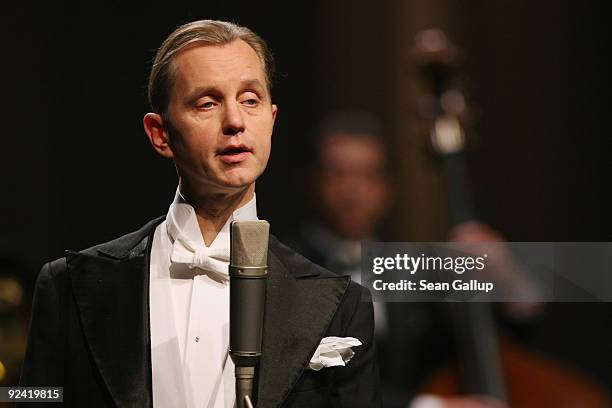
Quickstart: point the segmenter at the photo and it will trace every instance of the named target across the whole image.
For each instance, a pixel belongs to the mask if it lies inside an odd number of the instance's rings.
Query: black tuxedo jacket
[[[139,230],[110,242],[79,252],[68,251],[66,257],[46,264],[37,279],[26,354],[20,386],[64,386],[64,404],[78,407],[89,406],[148,407],[152,405],[149,315],[149,261],[153,234],[156,226],[163,221],[163,217],[150,222]],[[340,277],[317,266],[286,247],[271,235],[268,260],[269,266],[263,341],[263,354],[258,370],[257,407],[380,407],[376,353],[373,341],[373,316],[369,292],[346,277]],[[357,337],[364,345],[354,348],[355,356],[345,367],[325,368],[319,371],[304,370],[321,339],[326,336]]]

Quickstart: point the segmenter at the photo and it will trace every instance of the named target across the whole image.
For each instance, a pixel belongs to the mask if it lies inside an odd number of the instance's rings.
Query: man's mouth
[[[229,164],[235,164],[241,162],[246,159],[248,155],[252,153],[252,149],[245,145],[239,144],[241,145],[233,145],[227,146],[220,150],[217,154],[222,161]]]

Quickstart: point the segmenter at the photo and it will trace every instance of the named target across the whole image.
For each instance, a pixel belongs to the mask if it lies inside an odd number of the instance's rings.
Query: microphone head
[[[230,224],[230,264],[229,268],[230,284],[230,356],[237,367],[256,366],[260,359],[262,352],[263,324],[265,308],[267,272],[267,258],[269,234],[269,222],[262,221],[235,221]]]
[[[267,262],[269,231],[269,223],[264,220],[256,220],[252,221],[232,221],[230,228],[230,265],[241,267],[267,267]]]

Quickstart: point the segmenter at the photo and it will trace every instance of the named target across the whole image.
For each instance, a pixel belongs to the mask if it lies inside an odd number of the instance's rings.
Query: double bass
[[[612,401],[603,389],[589,379],[570,370],[555,362],[531,352],[499,333],[491,303],[449,303],[449,311],[453,324],[457,361],[451,366],[434,375],[424,388],[422,392],[444,396],[467,395],[480,395],[489,397],[515,408],[549,407],[562,408],[603,408],[612,406]],[[477,219],[470,193],[465,160],[466,133],[464,127],[467,104],[463,93],[454,86],[457,62],[457,51],[441,30],[431,29],[418,34],[416,44],[416,55],[419,60],[422,76],[429,89],[429,108],[423,118],[429,122],[431,145],[437,156],[443,169],[452,224],[458,226]]]

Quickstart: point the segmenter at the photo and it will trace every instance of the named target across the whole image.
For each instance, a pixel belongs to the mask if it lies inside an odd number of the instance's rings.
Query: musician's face
[[[375,228],[390,206],[392,192],[385,164],[385,150],[379,141],[374,140],[350,134],[339,133],[327,137],[321,145],[320,160],[317,182],[319,204],[328,221],[338,234],[345,238],[357,240],[369,238],[374,232]]]
[[[193,187],[211,192],[239,189],[249,186],[261,175],[267,165],[271,148],[271,139],[277,108],[272,104],[261,62],[253,49],[241,39],[225,45],[196,45],[181,52],[174,58],[173,67],[175,78],[168,108],[168,117],[164,127],[169,133],[169,149],[182,180]]]

